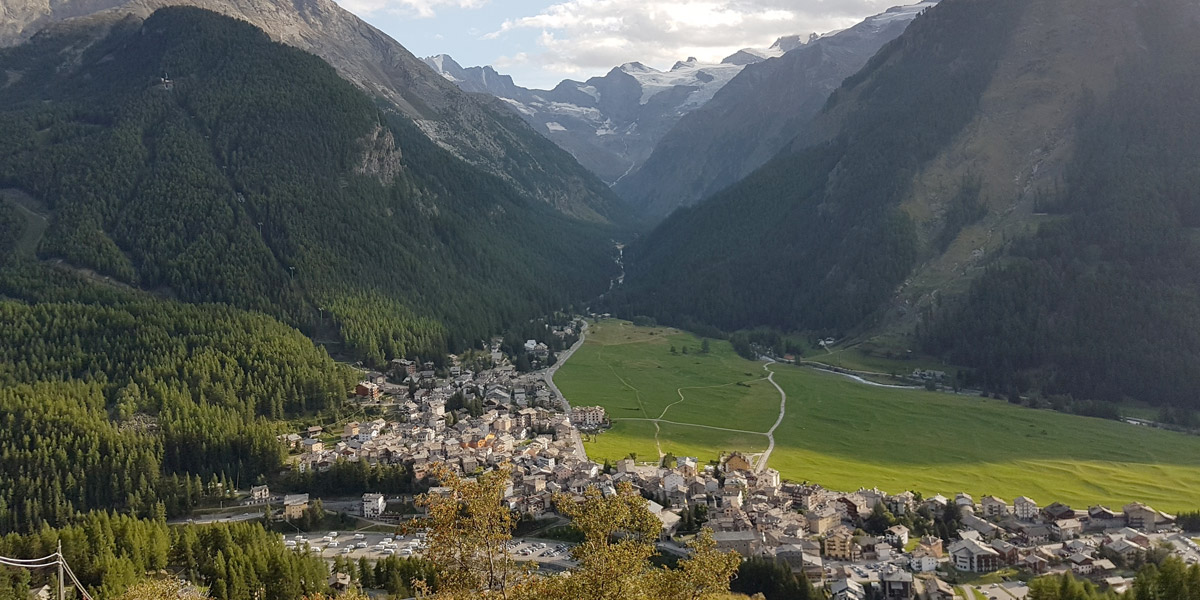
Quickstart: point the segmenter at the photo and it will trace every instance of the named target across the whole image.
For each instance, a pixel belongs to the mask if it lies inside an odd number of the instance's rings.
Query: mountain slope
[[[654,219],[661,219],[680,206],[690,206],[745,177],[773,157],[797,135],[844,79],[860,69],[883,45],[900,35],[917,14],[935,3],[927,3],[895,8],[843,31],[815,39],[776,58],[747,67],[703,107],[684,116],[660,141],[651,155],[640,168],[621,181],[614,189],[640,212]]]
[[[369,93],[392,101],[434,141],[468,162],[510,182],[528,196],[550,204],[566,214],[594,221],[623,221],[628,209],[586,170],[523,123],[502,110],[472,98],[436,74],[394,40],[337,5],[331,0],[66,0],[7,0],[0,16],[0,47],[26,40],[43,27],[69,19],[109,23],[131,14],[143,18],[162,6],[193,5],[250,22],[267,32],[273,39],[316,54],[331,64],[345,77]]]
[[[746,66],[803,45],[799,37],[783,38],[767,50],[746,49],[718,64],[701,63],[694,58],[678,62],[666,73],[634,61],[614,68],[603,77],[593,77],[584,82],[565,80],[551,90],[528,89],[515,85],[511,77],[497,73],[491,66],[464,68],[447,55],[425,58],[426,64],[465,91],[496,96],[525,119],[531,126],[577,158],[579,162],[607,183],[613,184],[638,168],[650,154],[660,139],[681,117],[705,104]]]
[[[1192,391],[1200,382],[1200,289],[1200,239],[1196,234],[1200,219],[1200,107],[1200,43],[1194,33],[1200,25],[1200,9],[1192,2],[1167,0],[1139,5],[1127,21],[1131,33],[1124,42],[1134,49],[1120,59],[1111,91],[1090,95],[1083,109],[1071,159],[1063,170],[1060,191],[1042,195],[1035,209],[1048,213],[1036,232],[1022,237],[989,263],[965,295],[931,306],[925,315],[929,322],[922,337],[926,349],[978,369],[977,384],[993,390],[1069,394],[1082,399],[1120,402],[1130,398],[1172,406],[1161,419],[1191,426],[1186,412],[1200,408]]]
[[[938,5],[913,21],[907,32],[880,52],[863,72],[846,82],[847,92],[855,92],[855,101],[835,102],[822,116],[837,133],[831,139],[795,153],[786,152],[738,184],[691,209],[679,209],[644,241],[627,250],[627,311],[668,319],[692,319],[727,329],[766,324],[786,329],[843,330],[859,325],[902,282],[917,261],[919,246],[913,220],[898,209],[912,174],[969,123],[1021,13],[1021,0],[957,0]]]
[[[821,142],[807,146],[802,139],[742,182],[692,209],[681,210],[626,253],[628,288],[612,300],[620,312],[733,329],[760,325],[875,341],[901,353],[920,347],[978,371],[979,384],[994,390],[1071,394],[1089,400],[1136,399],[1179,407],[1197,405],[1184,390],[1193,389],[1200,352],[1200,286],[1195,277],[1200,261],[1194,229],[1200,209],[1194,166],[1200,159],[1193,98],[1200,92],[1200,55],[1192,33],[1200,21],[1194,3],[1173,0],[1155,3],[1029,0],[946,0],[930,9],[840,88],[807,130]]]
[[[384,110],[315,56],[274,42],[250,25],[198,9],[168,7],[141,21],[132,17],[106,28],[43,36],[0,53],[0,71],[11,75],[0,96],[0,188],[18,188],[46,206],[51,222],[37,253],[191,302],[224,302],[274,314],[313,333],[339,333],[357,352],[377,361],[389,356],[442,353],[447,343],[461,347],[514,323],[602,291],[612,268],[607,230],[564,216],[500,179],[471,167],[429,141],[405,115]]]

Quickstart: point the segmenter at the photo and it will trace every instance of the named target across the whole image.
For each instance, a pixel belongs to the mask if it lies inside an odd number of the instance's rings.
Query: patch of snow
[[[546,106],[546,110],[552,113],[586,120],[598,122],[605,118],[602,112],[596,108],[584,107],[568,103],[556,102],[551,102]]]
[[[938,4],[938,0],[932,0],[910,5],[893,7],[882,13],[869,17],[863,21],[862,25],[878,29],[883,27],[890,23],[898,21],[911,21],[922,11]],[[835,34],[838,32],[830,32],[821,37],[827,37]]]
[[[683,86],[696,88],[684,103],[684,107],[692,108],[702,105],[712,98],[720,88],[724,86],[743,69],[745,65],[701,63],[690,57],[688,61],[677,62],[669,72],[664,72],[636,63],[628,63],[620,68],[639,82],[642,89],[640,104],[645,105],[655,96],[678,86]]]
[[[577,86],[577,88],[579,91],[590,96],[598,101],[600,97],[599,91],[594,86],[588,85]]]
[[[547,122],[545,125],[548,131],[555,132],[563,132],[568,130],[560,124],[556,122]]]
[[[499,97],[498,98],[514,107],[520,113],[531,116],[536,114],[536,112],[518,101],[509,98]]]

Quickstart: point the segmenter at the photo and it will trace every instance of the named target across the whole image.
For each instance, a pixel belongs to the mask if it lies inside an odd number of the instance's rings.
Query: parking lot
[[[508,551],[515,561],[523,562],[534,561],[543,566],[559,569],[569,568],[576,565],[570,556],[571,544],[549,540],[515,539],[508,543]]]
[[[285,545],[296,550],[302,550],[306,548],[323,557],[332,559],[337,556],[354,559],[363,558],[377,559],[395,555],[403,557],[419,555],[425,547],[424,532],[406,536],[394,536],[390,534],[367,532],[335,532],[311,532],[286,536],[284,540]]]

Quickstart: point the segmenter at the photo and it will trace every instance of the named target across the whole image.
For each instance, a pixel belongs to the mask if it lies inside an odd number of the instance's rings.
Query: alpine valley
[[[1021,598],[1032,600],[1172,600],[1200,598],[1200,31],[1198,0],[936,0],[884,9],[877,1],[341,0],[387,30],[398,13],[464,26],[460,40],[432,32],[404,43],[446,42],[423,59],[332,0],[0,0],[0,600],[295,600],[434,599],[747,600]],[[623,65],[546,90],[524,88],[491,67],[462,67],[448,55],[487,41],[448,14],[506,23],[538,10],[554,16],[540,39],[526,27],[503,44],[542,44],[581,12],[635,10],[668,54],[765,44],[818,11],[837,32],[779,37],[772,46],[670,65],[613,52],[591,63]],[[703,29],[753,13],[773,26],[765,35],[747,24],[728,45],[674,45],[682,13]],[[616,46],[632,17],[597,19]]]
[[[1029,391],[1117,403],[1135,400],[1184,409],[1200,408],[1190,391],[1200,382],[1200,301],[1195,227],[1197,138],[1200,48],[1194,35],[1200,12],[1193,2],[1089,2],[1026,0],[956,0],[925,9],[909,27],[838,88],[789,145],[758,171],[690,209],[677,210],[646,238],[626,249],[627,283],[610,301],[614,311],[695,327],[704,324],[730,330],[767,326],[876,347],[882,353],[924,352],[972,369],[969,383],[1017,398]]]

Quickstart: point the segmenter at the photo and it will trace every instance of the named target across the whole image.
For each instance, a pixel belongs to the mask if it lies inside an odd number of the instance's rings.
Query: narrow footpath
[[[769,458],[774,449],[775,445],[774,433],[781,424],[786,412],[787,395],[784,391],[773,379],[774,372],[769,369],[770,365],[776,362],[772,359],[768,358],[764,368],[769,374],[767,380],[777,389],[780,394],[781,398],[779,415],[776,421],[766,434],[768,438],[768,446],[765,452],[761,456],[755,468],[756,473],[761,473],[767,466]]]
[[[569,414],[571,410],[569,402],[556,385],[553,378],[559,368],[585,343],[588,326],[588,322],[583,319],[579,339],[568,349],[562,353],[554,364],[543,372],[544,379],[554,395],[560,398],[563,405],[564,412]],[[573,435],[577,455],[582,461],[587,459],[586,453],[582,439],[577,429],[573,429]]]

